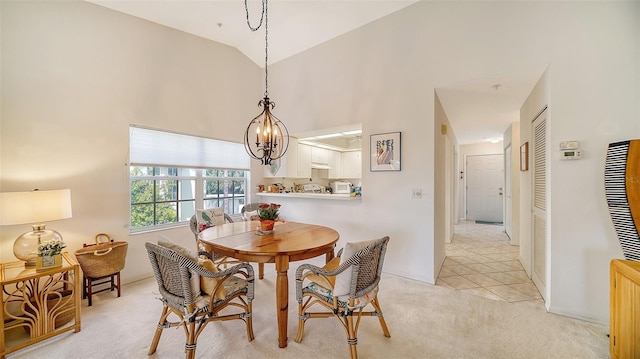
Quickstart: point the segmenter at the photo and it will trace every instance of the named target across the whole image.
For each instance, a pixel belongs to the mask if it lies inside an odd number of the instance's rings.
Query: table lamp
[[[0,225],[14,225],[32,223],[32,231],[26,232],[19,236],[14,243],[13,250],[15,257],[26,262],[24,266],[35,266],[38,244],[54,239],[62,241],[62,237],[56,230],[46,229],[42,222],[71,218],[72,212],[70,189],[40,191],[36,190],[26,192],[8,192],[0,193]]]

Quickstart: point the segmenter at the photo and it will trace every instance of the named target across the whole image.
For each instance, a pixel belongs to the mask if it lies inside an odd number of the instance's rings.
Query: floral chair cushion
[[[372,291],[354,299],[354,306],[348,306],[349,297],[348,295],[342,296],[338,296],[339,306],[347,308],[351,310],[363,308],[373,300],[377,294],[378,290],[378,285]],[[308,290],[317,294],[322,297],[326,297],[327,301],[333,301],[334,295],[330,289],[326,288],[321,285],[317,283],[312,283],[307,286]]]
[[[248,286],[247,280],[243,278],[232,276],[224,282],[224,291],[227,294],[231,294],[244,288]],[[210,297],[207,293],[198,298],[195,304],[199,311],[207,311],[210,304]],[[216,301],[224,300],[227,296],[220,298],[218,296],[219,290],[214,299]]]
[[[213,226],[218,225],[224,224],[225,220],[223,208],[221,207],[214,208],[201,210],[196,210],[196,219],[198,227],[198,233],[205,229]]]

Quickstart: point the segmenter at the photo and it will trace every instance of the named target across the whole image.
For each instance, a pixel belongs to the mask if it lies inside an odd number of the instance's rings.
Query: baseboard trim
[[[609,325],[609,317],[601,317],[585,316],[584,314],[560,308],[556,308],[552,306],[548,309],[549,313],[550,313],[567,317],[580,320],[602,325]]]

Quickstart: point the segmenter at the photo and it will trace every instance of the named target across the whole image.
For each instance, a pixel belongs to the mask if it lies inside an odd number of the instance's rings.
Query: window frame
[[[217,200],[219,205],[221,200],[223,201],[223,205],[217,207],[222,207],[227,214],[240,214],[241,205],[239,202],[237,207],[236,205],[236,199],[244,199],[244,203],[242,205],[247,203],[248,176],[249,170],[224,170],[224,176],[207,176],[206,171],[210,170],[214,171],[222,169],[207,169],[202,171],[202,186],[199,186],[204,189],[202,194],[203,198],[203,207],[206,202],[204,201],[210,201]],[[244,192],[240,195],[236,195],[235,191],[223,192],[224,196],[211,196],[206,193],[206,181],[214,181],[221,182],[230,181],[232,184],[231,188],[236,188],[235,183],[238,182],[244,182]],[[229,172],[235,172],[237,171],[243,172],[244,176],[228,176]],[[231,211],[229,211],[228,203],[231,203]],[[206,207],[210,209],[214,207]]]
[[[129,169],[129,227],[130,235],[184,226],[185,223],[189,223],[191,217],[198,210],[212,208],[217,206],[207,206],[207,201],[217,200],[218,205],[222,200],[223,204],[217,207],[224,207],[226,213],[231,215],[240,213],[241,206],[247,203],[250,171],[246,169],[202,168],[187,168],[176,166],[158,166],[142,164],[130,164]],[[132,223],[134,205],[149,205],[153,205],[153,225],[134,228]],[[132,189],[134,181],[152,181],[153,189],[153,197],[151,202],[145,202],[133,203]],[[217,181],[221,182],[230,181],[233,189],[237,183],[241,189],[244,184],[244,190],[240,193],[223,191],[221,195],[213,197],[206,195],[206,181]],[[176,222],[157,224],[157,208],[158,203],[175,203]],[[175,198],[170,200],[163,199],[159,201],[156,192],[158,181],[169,181],[176,181]],[[193,199],[181,199],[180,193],[182,181],[194,181],[193,190]],[[181,203],[187,203],[193,202],[193,214],[187,215],[189,219],[180,220]],[[141,167],[152,168],[151,174],[136,176],[132,175],[132,167]],[[208,171],[217,172],[222,171],[222,175],[212,176],[206,175]],[[187,175],[183,173],[192,171],[194,175]],[[243,176],[228,175],[232,173],[237,175],[239,171]],[[231,203],[231,211],[229,212],[229,207],[227,203]],[[176,171],[176,175],[170,175],[172,171]],[[166,174],[162,174],[164,169]]]

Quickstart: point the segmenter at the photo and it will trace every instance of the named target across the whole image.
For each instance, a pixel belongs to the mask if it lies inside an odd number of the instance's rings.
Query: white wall
[[[357,123],[363,123],[364,153],[368,150],[367,138],[374,133],[402,131],[403,166],[401,172],[385,173],[363,172],[363,204],[352,216],[355,227],[367,227],[367,233],[389,234],[391,238],[385,269],[390,272],[430,278],[434,277],[436,241],[433,203],[435,184],[434,139],[434,88],[503,72],[549,64],[553,107],[552,146],[560,140],[573,139],[585,141],[587,158],[571,166],[575,169],[568,177],[556,177],[557,158],[552,165],[553,209],[552,237],[561,236],[553,246],[551,310],[602,321],[608,316],[608,268],[604,263],[620,254],[601,189],[603,155],[607,142],[640,135],[640,122],[638,118],[638,2],[420,2],[414,5],[270,67],[270,92],[279,105],[280,114],[295,131]],[[411,200],[410,193],[415,186],[423,189],[424,201]],[[572,210],[578,198],[586,204],[578,212]],[[458,159],[464,161],[464,152],[461,148]],[[364,156],[363,168],[368,168],[368,159]],[[503,153],[499,143],[495,153]],[[587,268],[587,262],[598,264]],[[568,261],[568,266],[555,261]]]
[[[405,27],[397,23],[401,18],[386,18],[286,60],[281,61],[270,67],[270,93],[278,104],[280,118],[285,120],[292,133],[342,125],[362,123],[363,137],[362,206],[351,210],[349,215],[353,228],[362,228],[362,234],[356,237],[372,238],[389,235],[391,239],[385,262],[385,271],[435,284],[433,228],[434,208],[434,193],[433,170],[434,166],[433,121],[434,104],[433,87],[419,81],[409,83],[417,64],[402,66],[401,53],[397,51],[379,51],[399,44],[398,38],[390,35],[389,29]],[[369,172],[370,148],[370,135],[397,131],[402,133],[402,146],[401,171],[389,172]],[[423,195],[421,200],[411,199],[412,188],[422,189]],[[407,40],[407,44],[413,44],[413,40]]]
[[[434,260],[433,260],[436,277],[446,257],[445,242],[450,243],[453,235],[454,215],[454,195],[456,177],[454,162],[454,153],[456,144],[456,137],[439,98],[436,93],[435,99],[434,128],[434,187],[433,191],[434,195]]]
[[[638,52],[640,15],[637,2],[421,2],[269,67],[270,94],[277,105],[277,113],[293,133],[354,123],[363,123],[363,154],[369,153],[369,134],[402,131],[402,172],[362,172],[363,197],[361,205],[350,208],[348,225],[337,219],[337,226],[349,226],[349,238],[392,236],[384,270],[432,283],[435,277],[437,242],[434,226],[435,171],[434,88],[515,69],[550,64],[549,78],[552,107],[552,145],[567,139],[582,141],[585,158],[572,164],[561,163],[556,156],[551,163],[552,185],[552,310],[576,316],[602,320],[608,316],[608,261],[621,253],[606,208],[602,186],[602,170],[607,143],[640,136]],[[261,95],[261,71],[235,50],[85,3],[69,2],[2,2],[2,158],[0,181],[3,191],[71,187],[74,200],[74,218],[54,224],[75,245],[91,240],[93,234],[104,231],[136,243],[129,258],[143,259],[139,243],[156,235],[128,237],[128,185],[126,173],[126,125],[132,123],[238,141]],[[2,227],[2,260],[11,259],[10,243],[24,228]],[[148,264],[129,264],[124,274],[131,278]],[[411,189],[422,188],[423,200],[411,200]],[[188,236],[187,227],[169,233]],[[363,169],[368,169],[368,156],[363,156]]]
[[[583,39],[589,45],[570,55],[553,63],[549,71],[550,111],[551,126],[550,139],[551,158],[550,167],[550,260],[549,264],[551,292],[550,311],[577,317],[606,321],[608,316],[609,261],[615,258],[622,258],[622,252],[614,231],[606,204],[603,175],[607,146],[612,142],[640,137],[640,117],[638,111],[640,69],[638,39],[640,35],[640,3],[636,2],[625,11],[625,5],[609,7],[597,2],[587,7],[589,12],[578,12],[572,20],[584,23],[601,22],[582,30],[578,40]],[[560,160],[559,142],[570,139],[579,141],[584,159],[573,162]],[[570,94],[564,90],[581,83],[578,93]],[[589,74],[588,84],[584,80],[584,73]]]
[[[152,275],[143,245],[145,241],[156,241],[157,232],[129,236],[129,204],[128,151],[129,123],[184,133],[240,142],[246,125],[257,113],[256,103],[262,94],[260,68],[235,49],[84,2],[1,2],[2,43],[2,100],[0,189],[4,192],[43,189],[71,188],[73,218],[48,224],[61,232],[71,252],[94,240],[94,235],[101,232],[109,233],[114,239],[129,241],[129,251],[123,277],[125,282]],[[29,225],[0,226],[0,261],[13,260],[12,243],[19,234],[31,229]],[[184,227],[163,232],[186,245],[194,245],[190,228]]]

